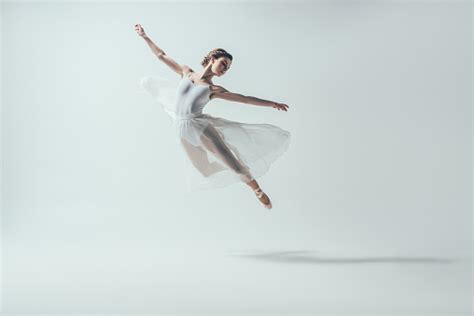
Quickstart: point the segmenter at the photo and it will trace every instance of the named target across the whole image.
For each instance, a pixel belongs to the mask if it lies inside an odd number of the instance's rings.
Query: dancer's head
[[[205,67],[209,66],[214,74],[218,76],[222,76],[230,68],[232,61],[233,57],[228,52],[221,48],[217,48],[210,51],[203,59],[201,63],[202,66]]]

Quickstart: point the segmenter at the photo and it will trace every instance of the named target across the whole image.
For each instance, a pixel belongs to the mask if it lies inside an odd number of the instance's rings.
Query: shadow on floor
[[[328,256],[318,255],[317,252],[303,250],[301,251],[282,251],[264,252],[260,251],[251,253],[237,254],[233,254],[229,256],[235,257],[248,258],[252,259],[282,263],[311,264],[356,264],[379,263],[419,264],[450,264],[458,262],[459,260],[450,258],[430,257],[392,256],[382,256],[366,257],[368,256],[354,257]]]

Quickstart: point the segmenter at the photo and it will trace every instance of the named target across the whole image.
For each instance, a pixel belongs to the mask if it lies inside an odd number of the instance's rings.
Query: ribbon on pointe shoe
[[[256,189],[254,189],[254,191],[259,199],[262,197],[263,197],[264,193],[260,187]]]

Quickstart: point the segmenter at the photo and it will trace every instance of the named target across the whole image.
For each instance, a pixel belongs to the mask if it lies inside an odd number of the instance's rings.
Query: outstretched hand
[[[145,32],[143,28],[140,24],[136,24],[135,26],[135,30],[139,36],[143,37],[146,36]]]
[[[272,107],[277,109],[279,110],[288,111],[289,106],[287,104],[274,102],[274,105],[273,103]]]

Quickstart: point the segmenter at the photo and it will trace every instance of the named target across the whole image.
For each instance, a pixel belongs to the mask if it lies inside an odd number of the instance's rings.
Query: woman
[[[249,124],[232,121],[202,113],[204,106],[212,99],[219,98],[230,101],[270,107],[280,110],[287,111],[288,105],[261,99],[232,92],[212,82],[214,76],[223,76],[231,66],[233,58],[225,49],[213,49],[202,61],[203,70],[196,72],[187,65],[181,65],[171,58],[148,37],[140,24],[135,24],[135,32],[144,39],[155,55],[182,78],[176,88],[169,84],[168,80],[158,77],[144,77],[141,82],[142,86],[155,97],[173,119],[178,132],[179,140],[194,167],[199,173],[201,178],[212,187],[222,187],[237,182],[244,182],[253,190],[262,204],[268,209],[272,208],[272,204],[267,194],[263,192],[255,178],[263,175],[274,161],[286,151],[290,140],[290,133],[276,126],[268,124]]]

